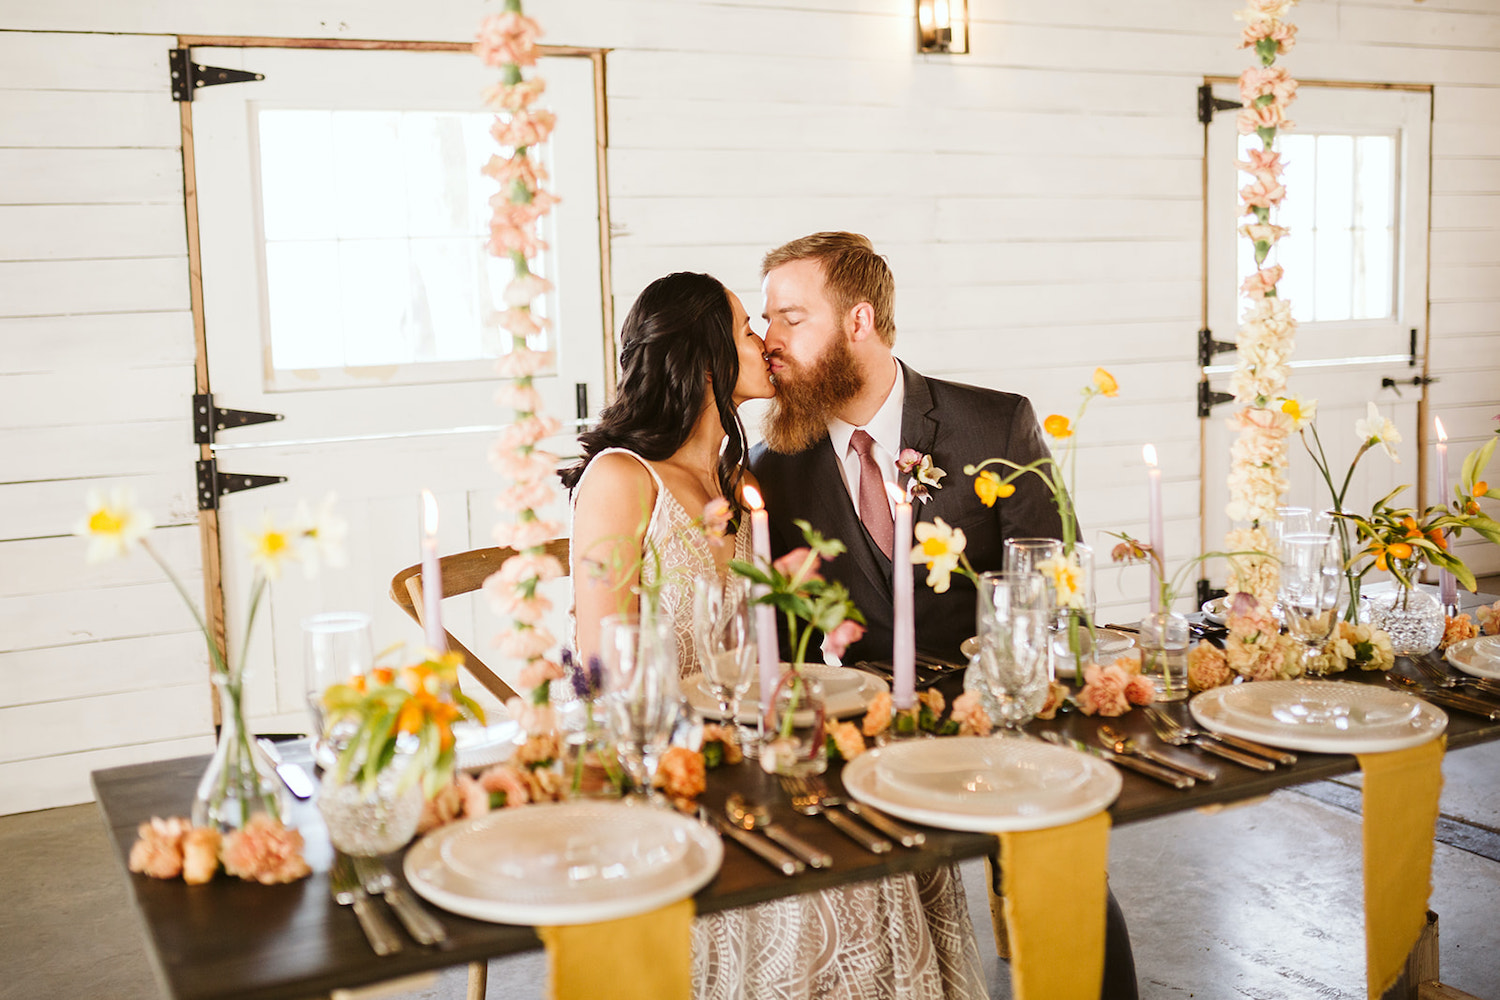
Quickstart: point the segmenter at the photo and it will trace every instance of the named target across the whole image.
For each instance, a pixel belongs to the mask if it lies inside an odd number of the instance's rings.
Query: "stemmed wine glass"
[[[750,581],[733,574],[722,586],[715,577],[700,577],[694,580],[693,627],[697,658],[701,667],[704,687],[717,701],[725,727],[741,747],[751,747],[755,738],[738,721],[739,706],[755,677],[757,646]]]
[[[601,621],[601,660],[604,670],[604,694],[602,699],[606,721],[636,794],[649,798],[658,762],[668,746],[678,713],[677,662],[675,644],[669,620],[651,619],[644,624],[632,617],[610,616]]]
[[[1002,725],[1000,736],[1017,736],[1045,702],[1050,680],[1045,664],[1052,616],[1042,577],[1036,573],[985,573],[980,577],[977,622],[979,648],[976,658],[982,679],[999,706]]]
[[[1302,660],[1304,674],[1312,673],[1311,667],[1334,629],[1338,616],[1342,583],[1344,578],[1342,561],[1336,539],[1323,532],[1296,532],[1282,535],[1280,547],[1281,559],[1279,601],[1288,633],[1304,645]]]
[[[350,719],[328,726],[324,715],[322,699],[324,691],[331,685],[345,683],[369,670],[374,661],[370,614],[350,611],[321,613],[304,618],[301,623],[304,642],[304,660],[308,702],[312,717],[313,754],[318,763],[325,767],[331,767],[357,730],[357,724]]]

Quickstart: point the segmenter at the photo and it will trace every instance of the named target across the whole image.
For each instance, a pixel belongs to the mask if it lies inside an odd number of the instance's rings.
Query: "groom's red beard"
[[[777,356],[784,368],[776,380],[777,391],[769,406],[763,430],[768,447],[777,453],[793,454],[805,451],[827,436],[827,424],[835,412],[864,389],[865,381],[847,341],[838,336],[826,351],[809,366],[804,366],[785,355]]]

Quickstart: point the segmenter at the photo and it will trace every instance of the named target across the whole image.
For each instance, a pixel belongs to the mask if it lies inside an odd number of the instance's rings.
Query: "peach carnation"
[[[857,726],[848,722],[836,722],[831,725],[828,731],[828,735],[839,755],[846,762],[856,758],[866,750],[864,738]]]
[[[1052,720],[1066,702],[1069,691],[1067,685],[1053,680],[1049,685],[1046,699],[1042,707],[1037,714],[1037,719]]]
[[[985,736],[991,732],[993,725],[992,720],[984,709],[982,697],[978,691],[967,691],[955,698],[950,718],[959,724],[959,734]]]
[[[514,808],[526,805],[531,799],[531,788],[523,775],[510,765],[503,764],[494,766],[482,772],[478,779],[480,786],[489,794],[502,794],[504,798],[504,807]]]
[[[298,831],[286,827],[276,818],[264,813],[255,816],[240,830],[229,834],[223,842],[222,859],[226,873],[268,885],[294,881],[310,875],[310,869],[302,856],[303,838]]]
[[[1123,668],[1115,664],[1104,666],[1094,663],[1084,667],[1085,683],[1077,698],[1079,709],[1086,715],[1098,714],[1107,717],[1124,715],[1131,707],[1126,691],[1131,677]]]
[[[1439,648],[1446,648],[1460,641],[1476,637],[1480,634],[1479,626],[1466,612],[1446,619],[1444,632],[1439,644]]]
[[[1224,651],[1208,642],[1198,642],[1189,653],[1187,674],[1189,690],[1195,693],[1228,684],[1233,680],[1234,674],[1230,669]]]
[[[874,737],[889,727],[892,719],[892,704],[890,692],[881,692],[874,697],[868,705],[861,728],[864,736]]]
[[[211,880],[218,870],[222,838],[219,830],[209,827],[196,827],[188,830],[182,841],[182,873],[184,881],[190,885],[204,884]]]
[[[161,818],[154,817],[138,826],[138,840],[132,845],[128,862],[129,871],[160,879],[177,878],[183,871],[183,839],[192,828],[189,821],[182,817]]]
[[[544,32],[536,21],[516,11],[506,11],[484,18],[473,49],[486,65],[499,68],[509,64],[521,66],[534,66],[537,58],[537,39]]]
[[[653,784],[660,788],[670,797],[677,799],[692,799],[702,793],[706,786],[706,768],[703,756],[699,753],[680,746],[672,746],[661,757]]]
[[[1477,623],[1481,631],[1487,635],[1493,635],[1500,634],[1500,601],[1496,601],[1493,605],[1478,607],[1475,612]]]

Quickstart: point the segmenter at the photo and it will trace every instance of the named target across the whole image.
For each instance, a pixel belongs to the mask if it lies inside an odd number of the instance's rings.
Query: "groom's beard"
[[[766,443],[771,450],[783,454],[795,454],[806,450],[827,436],[827,423],[834,413],[863,389],[865,381],[847,341],[838,336],[829,349],[809,367],[803,367],[783,354],[779,359],[785,368],[776,381],[777,392],[768,409],[764,429]]]

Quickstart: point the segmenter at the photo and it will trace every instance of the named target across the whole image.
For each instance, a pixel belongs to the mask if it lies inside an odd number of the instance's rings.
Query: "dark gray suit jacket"
[[[1036,476],[1026,475],[1015,482],[1016,493],[986,509],[962,468],[996,456],[1025,464],[1049,453],[1030,403],[1023,396],[924,377],[903,364],[906,385],[900,445],[931,456],[934,465],[948,472],[928,503],[914,502],[914,520],[927,523],[938,517],[966,533],[966,555],[979,572],[1002,569],[1004,539],[1012,537],[1061,537],[1061,519],[1051,496]],[[865,530],[843,481],[832,446],[827,438],[795,456],[773,453],[762,443],[752,450],[749,462],[765,496],[774,557],[804,544],[794,520],[805,519],[825,535],[843,540],[849,551],[825,566],[823,576],[843,582],[868,622],[866,636],[846,652],[845,662],[892,659],[892,565]],[[947,594],[937,595],[925,584],[925,567],[914,566],[916,640],[917,650],[949,662],[964,662],[958,646],[975,632],[975,591],[971,583],[955,574]]]

